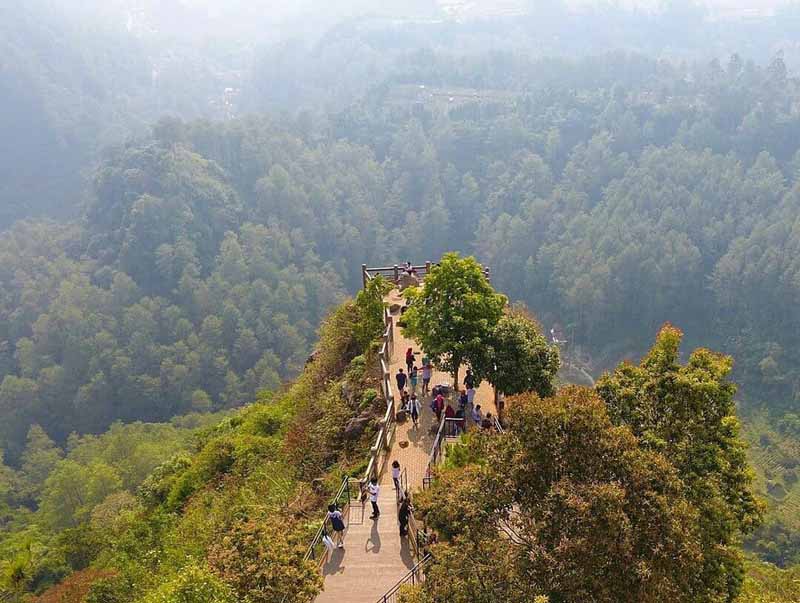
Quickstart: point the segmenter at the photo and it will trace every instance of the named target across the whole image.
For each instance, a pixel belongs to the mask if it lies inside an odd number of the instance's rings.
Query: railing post
[[[431,267],[431,263],[430,261],[426,261],[425,265],[426,277],[430,272]]]
[[[362,284],[364,289],[366,289],[367,283],[367,266],[366,264],[362,264]]]
[[[399,283],[399,267],[396,263],[393,267],[394,277],[394,283],[397,284]]]

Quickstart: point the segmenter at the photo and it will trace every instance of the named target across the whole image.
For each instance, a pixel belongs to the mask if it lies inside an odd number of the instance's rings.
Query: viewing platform
[[[421,538],[422,528],[412,517],[408,536],[399,537],[398,503],[391,473],[391,463],[397,459],[401,467],[403,488],[412,495],[422,490],[432,478],[432,467],[442,460],[451,425],[450,421],[438,423],[430,405],[431,396],[420,396],[421,412],[417,428],[409,418],[400,422],[396,419],[401,397],[396,394],[395,376],[400,368],[406,369],[405,350],[410,347],[414,350],[420,367],[423,352],[418,343],[406,338],[398,324],[401,311],[390,312],[389,308],[399,309],[404,303],[400,290],[396,287],[386,296],[385,329],[381,351],[382,377],[382,392],[387,402],[387,409],[363,480],[351,480],[341,498],[347,526],[343,549],[335,549],[329,556],[323,546],[312,544],[312,555],[319,559],[324,581],[324,590],[314,600],[318,603],[370,603],[394,601],[398,583],[423,579],[418,565],[423,559]],[[379,505],[382,515],[376,520],[370,519],[371,509],[368,500],[362,503],[360,494],[370,477],[377,477],[380,486]],[[476,390],[474,402],[497,418],[492,385],[485,383]],[[363,266],[364,283],[380,274],[395,284],[400,282],[402,267],[370,268]],[[434,369],[430,386],[445,384],[452,387],[452,376]],[[414,267],[418,279],[422,280],[431,267],[431,263]],[[416,391],[419,397],[422,383],[421,377]],[[468,416],[466,425],[472,425]]]

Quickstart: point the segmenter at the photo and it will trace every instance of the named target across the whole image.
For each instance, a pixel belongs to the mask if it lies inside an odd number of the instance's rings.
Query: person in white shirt
[[[380,488],[377,482],[377,479],[373,477],[370,481],[368,486],[368,490],[370,497],[370,502],[374,513],[370,517],[370,519],[376,519],[380,516],[380,511],[378,505],[378,497],[380,490]]]
[[[423,364],[422,373],[422,377],[423,381],[422,386],[422,394],[423,396],[429,393],[430,389],[429,388],[432,375],[432,367],[429,362],[428,364]]]
[[[400,481],[401,470],[400,469],[400,463],[395,459],[392,463],[392,477],[396,492],[399,498],[401,490]]]
[[[480,428],[482,423],[483,417],[480,403],[472,409],[472,418],[475,424]]]
[[[417,398],[415,393],[412,393],[409,403],[410,407],[410,412],[414,427],[417,428],[419,425],[419,418],[421,411],[421,406],[419,401]]]

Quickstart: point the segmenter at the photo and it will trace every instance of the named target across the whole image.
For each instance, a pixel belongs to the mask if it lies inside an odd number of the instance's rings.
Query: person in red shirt
[[[438,394],[434,400],[434,411],[437,418],[437,422],[441,422],[441,416],[444,409],[445,402],[442,394]]]

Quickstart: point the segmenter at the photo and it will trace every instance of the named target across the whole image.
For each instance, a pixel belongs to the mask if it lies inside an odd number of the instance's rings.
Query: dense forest
[[[327,29],[314,41],[287,38],[274,45],[250,44],[262,22],[238,31],[239,41],[220,35],[216,52],[200,61],[193,46],[205,35],[195,30],[166,34],[169,22],[189,15],[165,4],[158,23],[123,27],[124,1],[76,16],[58,3],[32,2],[23,7],[0,6],[0,133],[0,558],[3,584],[38,595],[72,571],[84,571],[110,543],[98,538],[108,531],[120,539],[113,555],[137,556],[127,521],[147,507],[149,543],[161,542],[197,525],[156,524],[199,488],[235,466],[235,480],[270,480],[249,466],[253,445],[264,458],[295,435],[293,420],[321,420],[321,410],[301,400],[318,378],[302,372],[310,353],[325,347],[318,330],[329,312],[361,288],[360,265],[435,260],[450,249],[473,255],[491,268],[493,285],[563,338],[562,358],[596,377],[645,354],[664,322],[682,328],[687,348],[708,347],[733,356],[738,406],[759,493],[768,503],[763,525],[745,538],[753,575],[773,584],[790,582],[800,563],[800,324],[792,302],[800,294],[796,253],[800,240],[800,87],[791,37],[792,8],[768,19],[725,26],[681,4],[645,19],[617,9],[587,13],[565,24],[559,2],[540,20],[522,17],[468,21],[414,21],[389,26],[379,20],[353,19]],[[365,443],[335,442],[310,469],[290,454],[275,471],[289,493],[312,479],[330,479],[336,463]],[[329,434],[362,408],[351,398],[323,428]],[[350,361],[368,345],[339,323]],[[356,373],[330,366],[337,378],[371,387],[357,360]],[[298,543],[306,537],[305,507],[296,511]],[[184,491],[172,493],[174,473],[188,472]],[[209,503],[224,508],[238,485]],[[704,41],[716,31],[720,45],[710,51]],[[262,403],[240,415],[233,410],[259,399]]]

